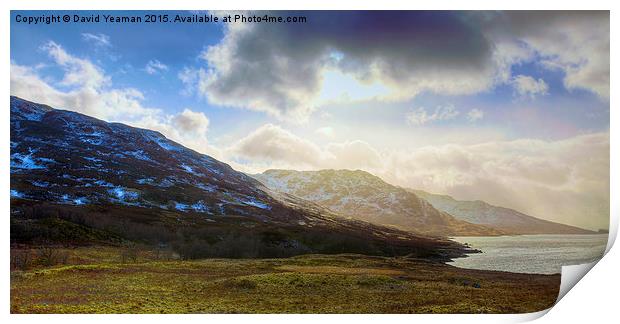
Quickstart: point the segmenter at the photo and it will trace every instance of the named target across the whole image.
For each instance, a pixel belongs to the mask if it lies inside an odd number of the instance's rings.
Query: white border
[[[567,0],[560,2],[534,0],[504,1],[475,0],[461,1],[434,0],[414,3],[395,0],[369,1],[351,1],[316,0],[305,3],[265,0],[260,2],[248,0],[207,1],[176,0],[172,1],[159,0],[109,1],[94,0],[84,1],[58,0],[54,1],[34,0],[2,0],[0,4],[0,41],[3,45],[0,51],[1,87],[7,102],[10,94],[10,43],[9,39],[10,21],[9,10],[60,9],[101,10],[133,9],[138,10],[207,9],[329,9],[335,10],[354,9],[397,9],[508,10],[611,10],[611,57],[616,57],[617,39],[616,8],[619,2],[594,0],[585,1]],[[413,320],[420,320],[424,323],[441,323],[457,321],[467,323],[519,322],[534,319],[544,315],[547,311],[532,314],[510,315],[412,315],[345,315],[341,316],[327,315],[162,315],[89,315],[79,316],[57,315],[38,316],[34,315],[10,315],[9,252],[9,228],[8,224],[9,204],[9,145],[0,145],[1,166],[5,176],[0,177],[1,185],[6,191],[0,197],[5,223],[2,227],[3,247],[0,259],[5,272],[0,289],[2,290],[2,312],[11,322],[39,322],[43,320],[49,323],[81,322],[85,320],[96,323],[107,323],[111,321],[124,321],[142,320],[165,323],[176,320],[198,322],[210,321],[251,322],[287,323],[291,321],[314,324],[318,321],[353,321],[365,323],[388,321],[396,323],[408,323]],[[575,289],[575,293],[568,294],[559,304],[551,309],[541,320],[545,322],[576,321],[606,321],[617,316],[616,310],[619,285],[615,271],[620,263],[620,256],[616,250],[610,250],[617,234],[619,209],[619,200],[611,199],[611,212],[610,239],[607,249],[608,254]],[[620,166],[618,140],[618,132],[612,127],[610,131],[611,147],[611,166]],[[9,143],[9,109],[1,109],[4,122],[0,129],[2,143]],[[611,197],[619,197],[618,184],[618,168],[611,168]],[[617,65],[611,64],[611,107],[616,89],[613,81],[618,74]],[[619,113],[612,108],[610,124],[618,127]],[[582,268],[579,273],[584,274]]]

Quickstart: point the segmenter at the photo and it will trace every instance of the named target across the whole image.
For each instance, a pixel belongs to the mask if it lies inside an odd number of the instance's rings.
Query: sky
[[[81,112],[102,119],[157,130],[179,143],[223,161],[242,172],[255,173],[274,168],[305,170],[332,169],[361,169],[374,174],[395,185],[449,195],[461,200],[482,200],[541,218],[592,229],[609,228],[609,12],[501,12],[479,11],[455,12],[355,12],[248,12],[244,15],[306,16],[306,23],[75,23],[29,24],[17,21],[17,17],[64,14],[134,16],[149,14],[227,16],[230,12],[79,12],[11,11],[11,94],[58,108]]]

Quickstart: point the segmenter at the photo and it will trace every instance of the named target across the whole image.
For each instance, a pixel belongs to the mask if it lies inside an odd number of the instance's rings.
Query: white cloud
[[[209,155],[217,159],[223,159],[221,150],[210,144],[208,137],[208,133],[210,121],[204,113],[194,111],[186,107],[181,113],[170,115],[166,114],[158,115],[146,116],[135,122],[128,122],[134,126],[155,130],[160,132],[170,139],[198,152]]]
[[[326,151],[329,152],[329,159],[324,161],[323,160],[324,167],[328,168],[343,169],[357,169],[380,168],[382,165],[382,158],[378,151],[374,149],[371,145],[366,142],[359,140],[354,140],[341,143],[329,143],[326,147]]]
[[[469,121],[474,122],[482,119],[483,117],[484,119],[484,111],[483,111],[479,109],[476,108],[472,109],[468,112],[467,117]]]
[[[473,200],[484,200],[490,203],[515,209],[537,217],[590,228],[605,228],[609,215],[609,134],[605,132],[578,136],[562,140],[550,141],[524,139],[520,140],[491,142],[472,145],[451,144],[399,150],[381,151],[362,141],[350,141],[338,143],[330,143],[322,147],[277,126],[269,124],[260,128],[238,142],[225,155],[236,167],[248,172],[259,172],[271,168],[306,170],[331,169],[362,169],[377,175],[395,185],[451,195],[458,199]]]
[[[548,94],[549,87],[546,82],[542,78],[537,80],[530,76],[520,75],[516,75],[512,80],[512,84],[517,94],[521,97],[528,97],[532,99],[540,95],[544,95]]]
[[[583,89],[594,93],[604,100],[609,100],[610,37],[609,30],[609,11],[603,11],[509,11],[492,17],[486,16],[486,32],[494,42],[503,46],[521,47],[525,45],[531,52],[529,59],[536,59],[543,67],[562,71],[565,75],[564,84],[567,89]]]
[[[385,172],[380,172],[389,181],[405,186],[424,189],[432,192],[449,194],[459,199],[473,200],[480,199],[498,205],[516,209],[535,216],[566,223],[593,228],[605,227],[609,214],[609,133],[598,133],[589,135],[583,135],[559,141],[521,140],[487,143],[475,145],[447,145],[423,148],[391,155],[387,159]]]
[[[36,67],[23,66],[11,61],[10,87],[11,94],[32,101],[47,104],[56,108],[72,110],[105,120],[126,123],[134,126],[158,130],[171,139],[198,151],[220,157],[219,151],[210,145],[207,139],[209,120],[204,114],[187,109],[178,114],[167,114],[158,109],[146,107],[142,104],[143,95],[139,90],[132,88],[114,88],[111,79],[104,71],[89,60],[76,57],[68,53],[58,44],[54,42],[48,42],[41,48],[48,53],[55,64],[54,66],[61,69],[63,75],[59,81],[45,79],[39,75]]]
[[[110,37],[107,35],[99,33],[99,34],[86,33],[82,33],[82,39],[88,42],[93,42],[96,46],[105,47],[111,47]]]
[[[230,156],[237,159],[248,159],[257,164],[265,164],[281,166],[300,166],[304,168],[320,166],[326,152],[321,151],[319,147],[309,141],[305,140],[278,126],[271,124],[266,124],[259,128],[240,140],[229,149]]]
[[[232,161],[234,166],[241,170],[252,173],[271,168],[277,168],[309,170],[331,168],[335,169],[377,167],[381,166],[381,156],[372,146],[363,141],[357,140],[338,143],[329,143],[323,148],[306,139],[302,138],[279,126],[267,123],[236,142],[225,153],[225,159]]]
[[[213,82],[211,74],[206,70],[202,68],[196,69],[186,67],[178,73],[178,77],[186,87],[180,92],[185,95],[189,95],[196,94],[201,97],[206,98],[207,90],[210,83]]]
[[[406,114],[406,120],[408,124],[415,126],[420,126],[426,124],[430,122],[448,120],[454,119],[460,113],[451,105],[447,106],[437,106],[433,113],[428,113],[426,109],[422,107],[419,108]]]
[[[150,60],[146,65],[144,69],[146,73],[153,75],[154,74],[159,73],[163,71],[167,71],[168,70],[168,66],[155,59],[156,60]]]
[[[315,130],[316,133],[328,138],[333,138],[334,136],[334,129],[331,127],[327,126],[325,127],[321,127]]]
[[[85,59],[81,59],[68,54],[60,45],[52,41],[50,41],[41,47],[54,61],[64,69],[64,77],[61,81],[61,84],[67,86],[82,86],[95,88],[107,85],[109,78],[95,65],[91,62]]]

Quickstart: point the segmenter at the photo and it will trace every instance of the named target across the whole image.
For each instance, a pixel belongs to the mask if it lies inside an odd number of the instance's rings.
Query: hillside
[[[431,204],[436,208],[452,215],[457,218],[471,223],[490,226],[512,234],[594,234],[595,232],[590,231],[576,227],[548,221],[533,217],[522,213],[512,209],[501,207],[491,205],[483,201],[460,201],[446,195],[438,195],[419,190],[411,190],[411,191]]]
[[[306,171],[280,170],[268,170],[261,174],[252,175],[273,190],[290,194],[316,203],[333,211],[351,218],[378,224],[394,226],[411,232],[442,236],[460,236],[501,235],[502,231],[456,219],[447,213],[437,210],[430,204],[407,190],[388,184],[379,178],[364,171],[336,170]]]
[[[271,193],[258,181],[213,158],[188,149],[157,132],[116,123],[108,123],[79,113],[56,109],[11,96],[11,162],[11,243],[16,244],[145,244],[170,246],[184,258],[287,256],[308,253],[337,253],[350,252],[374,255],[406,255],[443,260],[462,255],[467,249],[456,242],[418,236],[402,231],[344,218],[322,207],[295,197]]]

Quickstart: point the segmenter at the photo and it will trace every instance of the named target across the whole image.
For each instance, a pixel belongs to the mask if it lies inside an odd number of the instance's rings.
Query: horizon
[[[609,14],[605,12],[540,12],[527,16],[506,12],[479,14],[434,12],[376,13],[379,20],[392,22],[383,29],[356,30],[368,12],[349,12],[338,21],[308,13],[308,23],[272,26],[223,24],[193,25],[139,25],[129,31],[115,25],[98,24],[41,26],[14,23],[21,11],[11,11],[11,95],[53,107],[80,112],[96,118],[159,131],[173,141],[228,164],[236,170],[250,174],[275,168],[308,171],[327,169],[363,170],[395,186],[448,195],[458,200],[479,200],[547,220],[595,230],[609,228]],[[415,22],[407,30],[411,35],[384,42],[382,35],[395,33],[404,21]],[[313,20],[344,29],[342,36],[318,24],[313,24]],[[422,51],[409,36],[430,47]],[[239,52],[237,48],[252,48],[250,52]],[[303,34],[307,43],[295,40]]]

